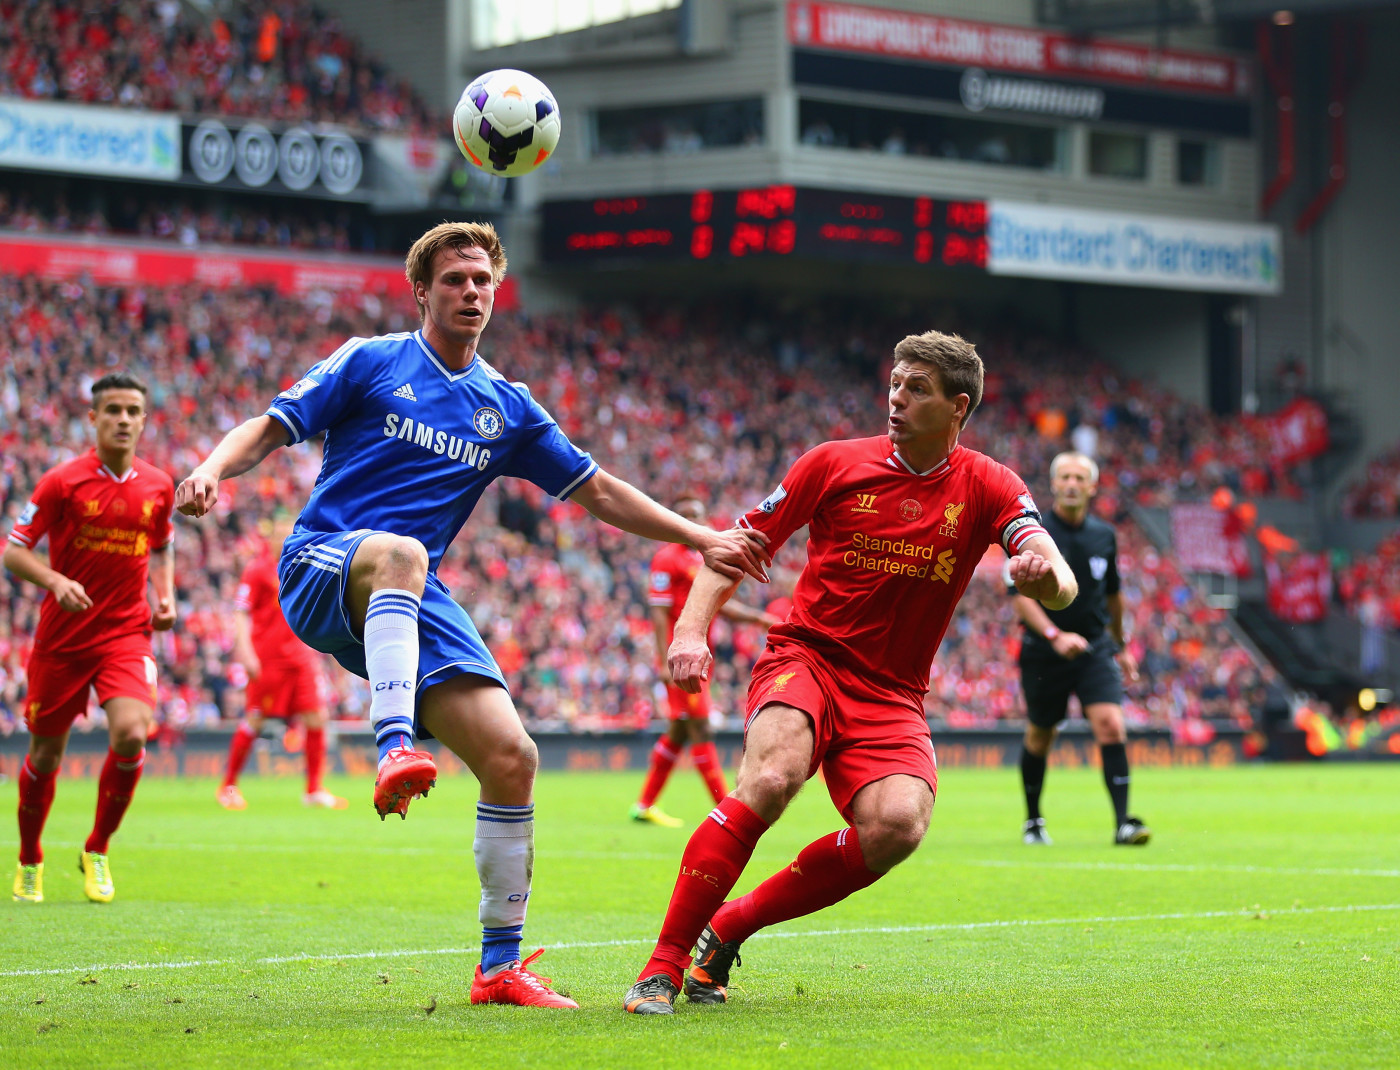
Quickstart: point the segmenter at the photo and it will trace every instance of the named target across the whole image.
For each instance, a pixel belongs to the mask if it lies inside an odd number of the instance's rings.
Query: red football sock
[[[258,736],[246,721],[240,723],[232,736],[229,750],[226,775],[223,784],[224,788],[236,784],[248,756]]]
[[[728,789],[715,743],[709,742],[691,744],[691,755],[694,766],[710,791],[716,804],[722,801],[728,793]]]
[[[305,740],[304,745],[307,781],[306,790],[308,794],[322,791],[322,779],[326,750],[325,730],[321,728],[308,728],[305,732]]]
[[[18,777],[18,821],[20,838],[19,861],[22,865],[36,864],[43,861],[40,839],[53,799],[58,769],[46,774],[35,770],[27,756]]]
[[[124,757],[110,749],[100,775],[95,824],[85,844],[84,851],[107,854],[110,836],[117,830],[130,803],[141,775],[145,754],[144,747],[136,756]]]
[[[679,754],[666,736],[662,736],[655,745],[651,753],[649,771],[637,804],[643,808],[647,808],[653,805],[667,781]]]
[[[696,940],[744,869],[760,836],[768,829],[769,825],[739,800],[731,796],[724,799],[701,823],[687,845],[656,948],[638,979],[658,973],[666,973],[679,987]]]
[[[723,905],[710,923],[723,942],[741,942],[766,926],[807,915],[834,904],[873,883],[884,875],[870,870],[865,865],[855,829],[847,828],[815,841],[802,850],[794,862],[769,878],[746,895]]]

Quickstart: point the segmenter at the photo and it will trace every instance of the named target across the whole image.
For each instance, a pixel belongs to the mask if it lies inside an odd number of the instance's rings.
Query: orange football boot
[[[375,809],[383,821],[389,813],[397,813],[405,820],[410,800],[420,795],[426,797],[430,788],[435,786],[437,771],[435,763],[430,753],[399,746],[389,751],[377,774],[373,799]]]
[[[489,979],[484,977],[478,963],[471,988],[470,999],[472,1004],[503,1004],[521,1006],[535,1006],[556,1009],[578,1009],[578,1004],[566,996],[554,992],[550,987],[550,979],[539,975],[527,968],[545,952],[542,947],[522,961],[506,967]]]

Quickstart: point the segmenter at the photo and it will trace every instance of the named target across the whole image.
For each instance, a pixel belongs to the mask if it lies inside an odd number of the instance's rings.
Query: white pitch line
[[[1177,920],[1205,920],[1223,918],[1279,917],[1324,914],[1400,911],[1400,903],[1268,909],[1250,909],[1129,915],[1105,915],[1076,918],[995,920],[979,922],[764,932],[753,935],[752,940],[961,931]],[[273,956],[251,960],[219,959],[145,963],[98,964],[78,967],[0,971],[0,977],[46,976],[111,971],[178,969],[232,965],[274,965],[301,962],[334,961],[475,954],[480,948],[472,947],[446,948]],[[589,949],[629,946],[647,946],[654,942],[652,937],[601,941],[556,943],[549,945],[551,950]]]
[[[976,859],[964,861],[958,864],[982,867],[1011,868],[1025,867],[1124,871],[1198,873],[1202,872],[1253,873],[1268,875],[1292,875],[1400,877],[1400,869],[1321,868],[1256,866],[1247,864],[1119,863],[1079,861],[1009,860]]]
[[[1382,869],[1256,866],[1243,864],[1123,863],[1081,861],[1053,861],[1042,858],[1018,860],[976,859],[947,860],[927,851],[913,861],[924,864],[997,868],[1051,868],[1137,872],[1228,873],[1251,873],[1264,875],[1345,876],[1400,878],[1400,869]],[[129,843],[130,849],[230,852],[254,851],[304,854],[317,849],[340,852],[346,849],[342,844],[329,844],[219,843]],[[674,862],[679,857],[675,854],[644,852],[607,852],[551,849],[536,851],[541,856],[560,858]],[[441,848],[358,844],[353,849],[384,855],[442,856]],[[48,846],[68,848],[82,846],[83,841],[55,841]]]

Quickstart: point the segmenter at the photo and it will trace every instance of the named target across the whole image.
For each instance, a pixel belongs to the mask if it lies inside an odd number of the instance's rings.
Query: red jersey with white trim
[[[303,668],[314,669],[316,662],[314,652],[296,636],[287,623],[280,606],[277,562],[269,553],[263,553],[246,567],[240,578],[235,597],[235,608],[249,613],[252,645],[264,672]]]
[[[704,562],[701,552],[684,544],[667,544],[658,550],[652,558],[648,599],[649,605],[667,609],[668,617],[667,642],[673,638],[675,625],[687,599],[695,578]]]
[[[45,473],[9,535],[9,541],[32,551],[47,533],[50,567],[82,585],[93,604],[89,610],[73,613],[63,610],[50,592],[42,602],[35,637],[35,649],[49,655],[82,651],[126,635],[149,633],[153,610],[147,596],[150,552],[164,549],[173,539],[174,482],[168,474],[137,458],[120,479],[100,461],[94,449]]]
[[[997,540],[1013,556],[1034,535],[1044,533],[1037,508],[1023,481],[1014,472],[982,454],[958,445],[944,462],[921,474],[909,468],[885,436],[823,443],[796,461],[774,493],[738,521],[769,535],[769,550],[775,553],[798,528],[808,525],[807,562],[796,584],[789,619],[769,630],[770,637],[795,639],[876,685],[921,696],[927,691],[929,668],[956,606],[988,544]]]

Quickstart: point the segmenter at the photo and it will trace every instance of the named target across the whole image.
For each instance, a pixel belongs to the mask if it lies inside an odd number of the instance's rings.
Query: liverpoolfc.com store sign
[[[788,5],[788,39],[793,45],[955,66],[964,66],[1062,78],[1081,78],[1194,93],[1245,97],[1250,90],[1249,67],[1244,59],[1226,55],[1159,49],[1119,41],[1086,41],[1036,29],[983,23],[847,4],[799,1]]]

